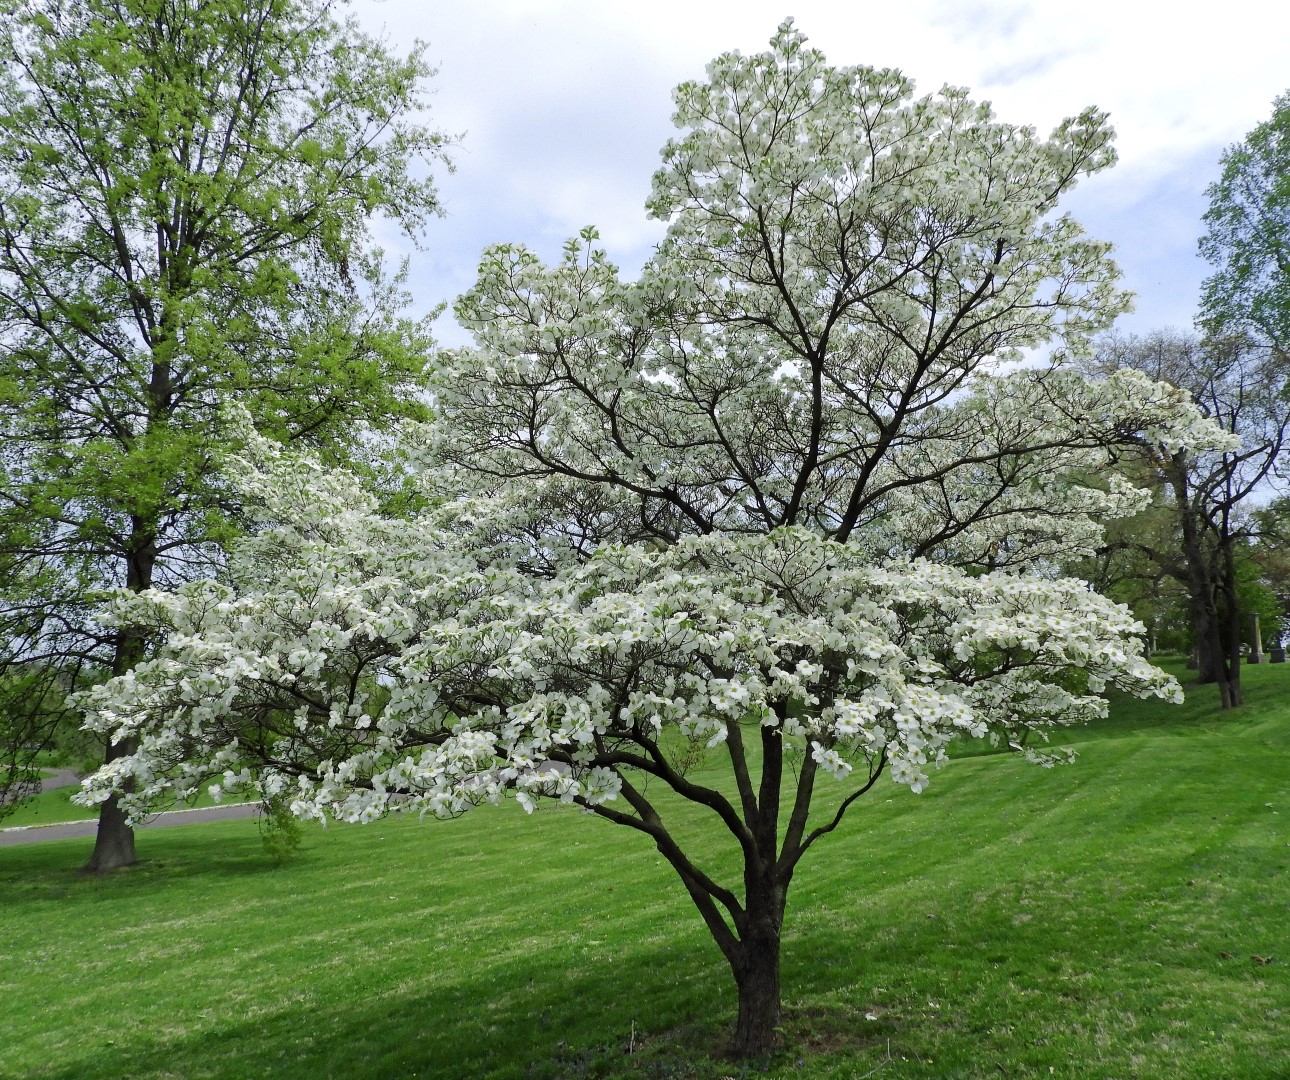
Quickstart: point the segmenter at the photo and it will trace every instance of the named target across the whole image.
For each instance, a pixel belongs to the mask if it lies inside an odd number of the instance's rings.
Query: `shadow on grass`
[[[728,1035],[736,1006],[729,973],[679,886],[647,846],[560,812],[521,819],[485,811],[461,822],[378,826],[308,835],[299,861],[279,867],[265,855],[250,822],[161,830],[141,842],[142,866],[104,881],[75,875],[89,848],[74,841],[7,851],[0,862],[0,954],[56,943],[5,990],[28,1015],[28,1041],[11,1060],[27,1075],[59,1078],[425,1077],[530,1080],[744,1076],[754,1073],[713,1057]],[[911,1060],[883,1067],[878,1076],[1109,1075],[1171,1075],[1169,1064],[1187,1058],[1190,1077],[1272,1077],[1286,1054],[1284,926],[1287,864],[1284,829],[1285,726],[1263,733],[1260,691],[1235,723],[1255,738],[1113,740],[1089,748],[1081,765],[1052,773],[982,760],[947,770],[923,797],[879,796],[804,865],[790,900],[784,960],[787,1051],[770,1064],[774,1076],[855,1077],[880,1065],[888,1050]]]
[[[589,949],[603,934],[595,911],[582,906],[613,891],[583,874],[546,898],[547,909],[575,911],[564,930],[516,948],[504,935],[520,936],[524,928],[506,928],[479,953],[430,939],[452,916],[432,914],[442,925],[396,927],[404,936],[383,942],[384,955],[364,952],[362,913],[337,911],[337,919],[354,919],[353,936],[338,957],[306,953],[286,983],[252,964],[241,974],[242,986],[230,988],[227,974],[213,978],[209,1002],[122,1012],[117,1026],[82,1026],[63,1012],[60,1022],[69,1029],[47,1063],[23,1074],[65,1080],[165,1077],[420,1077],[549,1080],[578,1077],[664,1078],[750,1076],[749,1069],[723,1058],[736,1006],[730,973],[677,885],[668,882],[665,897],[633,890],[599,918],[639,929],[637,936],[616,931],[611,948]],[[315,869],[307,852],[295,866],[275,867],[252,836],[206,826],[164,849],[172,853],[107,879],[84,878],[75,872],[81,853],[70,842],[23,850],[19,859],[0,862],[0,906],[24,905],[30,919],[57,912],[97,925],[110,941],[118,924],[189,915],[192,896],[234,888],[264,898],[264,922],[290,935],[290,922],[276,923],[275,905],[309,893],[317,869],[335,874],[335,862]],[[797,1004],[837,988],[838,966],[816,961],[828,944],[822,939],[797,960],[786,954],[786,1023],[793,1046],[807,1053],[846,1046],[859,1051],[876,1038],[848,1002]],[[202,979],[202,961],[180,960],[194,981]],[[111,994],[99,990],[94,1008],[110,1007]],[[255,904],[246,904],[246,919],[260,918]]]
[[[203,1030],[159,1037],[156,1028],[136,1036],[127,1017],[115,1045],[80,1045],[34,1076],[73,1080],[97,1078],[202,1077],[436,1077],[446,1080],[477,1076],[539,1080],[610,1076],[626,1071],[641,1077],[690,1076],[724,1039],[723,1010],[707,1018],[722,972],[715,968],[689,993],[660,1003],[664,1028],[651,1028],[650,986],[668,975],[668,967],[641,957],[612,957],[590,966],[572,964],[566,955],[530,953],[523,972],[500,999],[495,977],[455,971],[448,986],[410,991],[396,982],[371,984],[369,992],[342,1003],[319,1000],[306,983],[321,972],[302,973],[305,982],[286,1000],[270,1001],[257,994],[246,1019],[218,1023]]]
[[[77,838],[5,849],[0,859],[0,912],[12,904],[35,898],[60,899],[71,895],[90,896],[97,894],[128,900],[131,894],[153,897],[159,888],[209,881],[212,885],[242,878],[271,877],[291,868],[292,860],[274,860],[266,854],[259,836],[211,838],[209,833],[193,831],[185,856],[141,857],[139,863],[104,876],[85,873],[83,868],[93,849],[93,839]],[[181,828],[201,830],[202,826]]]
[[[725,1078],[761,1075],[860,1076],[892,1054],[891,1076],[1037,1075],[1087,1054],[1108,1026],[1128,1045],[1149,1046],[1194,1017],[1179,1016],[1176,1002],[1184,996],[1207,1015],[1219,1001],[1237,1004],[1254,971],[1236,936],[1198,954],[1194,941],[1209,921],[1226,926],[1238,910],[1271,926],[1282,906],[1280,855],[1268,845],[1247,853],[1233,848],[1231,825],[1186,851],[1128,850],[1110,855],[1081,842],[1058,858],[1005,861],[1011,836],[981,837],[949,861],[950,843],[927,849],[947,862],[945,883],[909,876],[917,862],[892,858],[893,881],[838,864],[807,875],[789,921],[784,970],[786,1049],[771,1062],[742,1066],[718,1058],[735,1011],[729,974],[688,906],[670,905],[668,942],[657,943],[646,915],[655,898],[633,894],[599,916],[641,922],[640,936],[588,954],[599,927],[583,923],[577,945],[547,939],[516,949],[500,935],[471,963],[467,947],[437,946],[414,922],[375,955],[358,943],[363,917],[349,911],[355,942],[342,957],[312,957],[273,989],[262,985],[269,973],[249,964],[241,976],[245,995],[237,1010],[226,982],[198,1014],[176,1006],[166,1018],[121,1016],[111,1040],[67,1039],[56,1060],[23,1075],[70,1080],[230,1077],[487,1077],[494,1080]],[[23,868],[34,890],[63,887],[88,904],[98,893],[127,903],[171,888],[203,891],[235,876],[273,894],[307,893],[313,870],[307,858],[283,874],[256,851],[256,837],[208,835],[178,856],[145,865],[107,884],[79,878],[56,858],[33,859]],[[584,877],[543,898],[550,909],[603,891]],[[1266,881],[1266,897],[1226,898],[1223,880]],[[1115,1058],[1066,1075],[1116,1075]],[[1101,878],[1088,870],[1099,858],[1106,866]]]

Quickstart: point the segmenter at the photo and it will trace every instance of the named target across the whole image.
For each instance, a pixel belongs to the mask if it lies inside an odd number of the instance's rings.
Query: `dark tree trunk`
[[[1241,705],[1239,649],[1239,633],[1233,635],[1233,627],[1239,624],[1233,562],[1230,541],[1223,536],[1206,536],[1205,523],[1199,514],[1184,503],[1181,514],[1184,559],[1187,571],[1189,602],[1198,660],[1198,683],[1217,685],[1222,709],[1229,709]]]
[[[134,833],[115,795],[102,803],[94,850],[83,870],[88,873],[105,874],[136,863]],[[156,560],[155,527],[137,517],[132,522],[132,554],[127,561],[127,588],[137,593],[151,587]],[[118,634],[112,671],[113,677],[124,674],[136,666],[145,656],[146,642],[137,631],[125,627]],[[106,763],[131,754],[138,748],[134,739],[118,743],[110,742],[107,748]]]
[[[780,932],[776,929],[772,932],[751,932],[741,943],[739,955],[732,965],[738,990],[738,1014],[733,1049],[734,1055],[740,1059],[765,1056],[774,1046],[780,1021],[781,1003],[780,976]]]
[[[1180,575],[1187,586],[1200,683],[1217,685],[1223,710],[1239,707],[1243,702],[1241,687],[1241,625],[1235,561],[1236,538],[1229,515],[1235,500],[1229,488],[1217,511],[1206,509],[1206,493],[1191,490],[1186,452],[1174,453],[1166,468],[1167,480],[1174,493],[1182,537],[1184,575]]]
[[[672,767],[651,738],[636,736],[649,758],[609,746],[603,736],[595,735],[595,747],[604,765],[618,768],[621,795],[634,813],[580,799],[574,800],[594,814],[647,834],[677,872],[732,971],[738,994],[738,1011],[731,1055],[741,1060],[763,1058],[776,1046],[781,1018],[780,949],[788,890],[798,861],[815,842],[838,827],[848,807],[873,786],[885,770],[885,754],[870,766],[868,778],[843,799],[831,819],[807,832],[817,759],[809,753],[798,763],[786,829],[779,828],[784,782],[784,741],[780,728],[757,723],[761,746],[759,779],[750,766],[739,721],[727,725],[725,745],[731,760],[742,815],[723,793],[697,785]],[[654,806],[620,769],[624,763],[659,776],[677,793],[716,812],[739,843],[743,856],[743,897],[712,879],[688,858],[665,827]],[[788,704],[781,702],[773,706],[782,724],[787,718]],[[557,750],[556,759],[571,763],[572,757]]]
[[[1220,538],[1209,552],[1198,549],[1188,555],[1189,561],[1196,560],[1192,575],[1192,604],[1200,661],[1200,683],[1217,685],[1222,710],[1238,707],[1243,703],[1241,687],[1240,626],[1239,600],[1237,596],[1234,557],[1230,542]]]
[[[1220,686],[1223,709],[1238,707],[1244,703],[1241,688],[1241,616],[1237,591],[1235,558],[1230,541],[1223,545],[1220,564],[1221,570],[1220,594],[1222,601],[1222,616],[1220,636],[1224,646],[1224,681]]]
[[[1199,682],[1206,685],[1213,684],[1218,688],[1221,708],[1228,709],[1241,705],[1239,637],[1234,642],[1228,624],[1233,617],[1226,612],[1219,612],[1211,609],[1202,613],[1195,621],[1199,659]]]
[[[102,804],[94,849],[91,858],[83,868],[86,873],[103,874],[136,864],[134,829],[129,824],[115,794]],[[110,744],[106,756],[108,762],[132,752],[136,749],[132,741]]]
[[[1222,681],[1223,666],[1223,648],[1218,634],[1217,613],[1198,605],[1193,608],[1193,624],[1198,662],[1198,682],[1204,685],[1215,684]]]

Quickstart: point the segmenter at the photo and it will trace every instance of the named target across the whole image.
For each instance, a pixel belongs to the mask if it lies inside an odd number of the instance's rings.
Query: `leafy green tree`
[[[356,434],[419,410],[416,394],[430,344],[424,325],[404,318],[399,277],[386,274],[368,226],[381,215],[415,236],[439,206],[425,163],[443,160],[444,137],[424,125],[422,85],[431,73],[419,43],[404,57],[361,33],[326,0],[0,0],[0,292],[1,551],[6,569],[0,602],[9,671],[44,665],[79,678],[84,667],[121,675],[147,654],[148,639],[130,627],[104,631],[87,615],[96,593],[107,586],[164,587],[218,567],[221,545],[236,528],[236,505],[211,468],[223,442],[219,406],[237,399],[266,434],[312,446],[328,460],[352,460]],[[105,870],[134,861],[132,833],[112,800],[104,808],[91,869]],[[8,713],[10,736],[31,738],[30,725]],[[131,748],[113,744],[109,759]]]
[[[1204,284],[1202,298],[1202,324],[1211,333],[1245,333],[1273,346],[1284,360],[1290,349],[1290,91],[1275,99],[1272,118],[1256,126],[1243,141],[1223,152],[1221,178],[1207,190],[1211,205],[1204,218],[1208,231],[1200,242],[1201,253],[1217,270]]]
[[[1271,598],[1269,614],[1264,629],[1274,642],[1285,645],[1290,634],[1290,497],[1283,496],[1262,507],[1253,515],[1258,529],[1258,542],[1250,552],[1250,560],[1257,569],[1258,579],[1265,591]]]

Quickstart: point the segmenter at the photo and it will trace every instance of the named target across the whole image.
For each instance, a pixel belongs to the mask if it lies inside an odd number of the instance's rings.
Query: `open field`
[[[402,821],[308,831],[299,858],[281,865],[268,858],[250,821],[141,833],[141,867],[105,881],[76,875],[89,847],[76,840],[0,850],[0,1077],[491,1077],[893,1077],[1286,1078],[1290,1068],[1290,665],[1246,669],[1249,706],[1226,717],[1200,688],[1184,708],[1120,701],[1110,722],[1080,734],[1077,765],[1046,772],[1006,756],[967,757],[937,775],[922,797],[882,782],[798,871],[786,929],[784,1051],[749,1069],[713,1056],[734,1013],[733,983],[679,883],[642,838],[572,811],[484,810],[449,824]],[[708,862],[726,863],[714,840]]]

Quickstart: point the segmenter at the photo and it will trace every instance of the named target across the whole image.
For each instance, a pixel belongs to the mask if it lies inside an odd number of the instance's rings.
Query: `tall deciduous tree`
[[[1089,240],[1056,203],[1078,176],[1110,164],[1109,129],[1091,110],[1042,139],[953,90],[920,98],[896,71],[831,67],[786,23],[763,55],[724,55],[675,93],[681,138],[666,147],[650,204],[669,232],[637,283],[623,282],[587,232],[551,267],[520,247],[491,248],[458,312],[479,343],[444,360],[423,455],[432,511],[409,521],[386,518],[353,479],[261,441],[236,472],[267,526],[236,553],[229,580],[124,597],[114,620],[170,633],[160,656],[86,696],[93,726],[139,748],[96,774],[83,798],[123,791],[133,813],[163,793],[208,781],[290,803],[297,814],[368,820],[393,810],[452,815],[511,794],[527,809],[549,796],[642,834],[674,868],[739,986],[735,1052],[754,1055],[771,1046],[780,1014],[780,945],[787,895],[797,868],[884,773],[920,792],[954,736],[995,736],[1047,765],[1043,732],[1104,711],[1103,685],[1174,697],[1177,686],[1142,660],[1138,625],[1126,610],[1053,573],[1053,559],[1100,542],[1093,515],[1136,509],[1141,492],[1087,481],[1140,436],[1166,447],[1219,438],[1182,393],[1129,371],[1095,382],[1055,365],[999,374],[998,361],[1054,341],[1076,351],[1123,306],[1106,246]],[[691,842],[703,819],[728,846]]]
[[[1206,190],[1211,203],[1204,217],[1208,232],[1200,241],[1201,254],[1217,269],[1203,284],[1201,319],[1207,331],[1215,335],[1241,334],[1277,349],[1284,364],[1290,361],[1290,94],[1286,93],[1274,100],[1272,117],[1254,128],[1244,140],[1223,152],[1221,178]]]
[[[1090,367],[1104,374],[1133,368],[1188,392],[1205,415],[1240,442],[1217,451],[1183,447],[1170,449],[1144,443],[1145,455],[1138,463],[1154,473],[1174,525],[1170,541],[1139,544],[1138,551],[1186,588],[1193,641],[1198,651],[1200,682],[1217,684],[1223,708],[1241,705],[1240,667],[1248,605],[1242,603],[1241,568],[1250,542],[1258,536],[1258,517],[1253,513],[1262,498],[1278,489],[1277,470],[1290,443],[1290,370],[1274,355],[1242,336],[1202,340],[1193,335],[1160,332],[1139,338],[1109,336],[1101,341]]]
[[[431,74],[419,45],[401,57],[339,18],[330,0],[2,0],[0,52],[0,433],[4,440],[0,543],[6,565],[4,642],[10,670],[62,669],[87,662],[120,676],[144,658],[149,642],[130,626],[103,631],[66,600],[112,585],[138,591],[208,572],[228,531],[230,500],[211,463],[223,437],[217,408],[230,397],[244,403],[260,429],[343,458],[356,430],[417,409],[409,390],[422,378],[428,336],[400,315],[401,295],[369,241],[368,224],[382,214],[415,234],[438,206],[424,163],[441,157],[443,139],[422,123],[422,83]],[[91,869],[104,870],[133,861],[133,836],[111,799],[104,807]],[[108,756],[130,752],[130,743],[113,742]]]
[[[1262,584],[1273,599],[1272,609],[1266,629],[1273,641],[1282,646],[1290,645],[1290,497],[1284,496],[1257,510],[1255,516],[1259,533],[1260,542],[1252,553],[1252,558]]]

